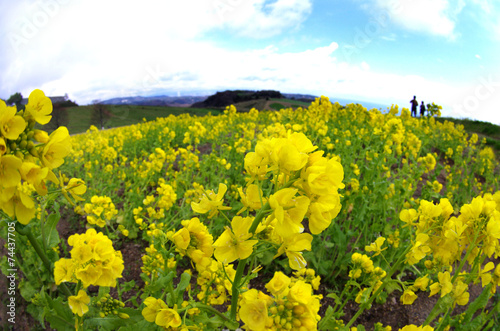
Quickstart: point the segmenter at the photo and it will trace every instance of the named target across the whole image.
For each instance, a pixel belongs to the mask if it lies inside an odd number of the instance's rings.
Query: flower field
[[[5,243],[0,269],[6,276],[17,270],[16,292],[29,303],[27,310],[40,325],[60,330],[218,330],[243,328],[249,330],[365,330],[358,317],[396,292],[402,305],[412,305],[419,296],[438,298],[422,325],[402,325],[392,330],[500,330],[500,299],[496,290],[500,283],[500,204],[499,167],[495,154],[485,141],[450,122],[441,123],[433,117],[412,118],[408,109],[393,107],[386,113],[351,104],[344,107],[322,96],[306,108],[239,112],[231,105],[222,115],[198,117],[185,114],[102,131],[92,127],[87,133],[71,136],[63,126],[49,134],[34,127],[49,122],[52,106],[41,90],[34,90],[24,112],[0,103],[0,233]],[[118,248],[127,242],[141,246],[140,281],[126,280],[126,258]],[[75,231],[66,239],[58,231],[59,221],[69,223]],[[374,325],[373,330],[391,330],[383,319]],[[348,302],[358,307],[353,316],[345,317]],[[477,296],[470,296],[472,286],[483,287]],[[441,107],[434,105],[436,117]],[[251,286],[257,280],[263,286]]]

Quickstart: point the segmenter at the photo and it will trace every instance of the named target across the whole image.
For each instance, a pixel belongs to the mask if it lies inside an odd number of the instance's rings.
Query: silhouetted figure
[[[417,115],[417,111],[418,101],[416,100],[416,96],[414,96],[413,100],[412,100],[409,102],[413,105],[411,105],[411,116],[416,117]]]
[[[426,108],[423,101],[422,100],[420,107],[420,117],[423,117],[425,113]]]

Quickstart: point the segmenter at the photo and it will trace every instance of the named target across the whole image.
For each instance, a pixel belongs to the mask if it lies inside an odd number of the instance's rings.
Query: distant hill
[[[199,102],[205,100],[208,96],[152,96],[148,97],[138,96],[131,97],[119,97],[106,100],[100,102],[101,104],[116,105],[130,105],[153,106],[161,106],[184,107],[189,107],[194,103]]]
[[[269,90],[254,91],[244,90],[227,90],[222,92],[218,92],[215,94],[210,96],[203,101],[195,103],[190,107],[199,108],[224,108],[227,106],[232,105],[243,102],[254,100],[266,99],[268,100],[272,98],[277,99],[285,98],[279,91]]]
[[[283,93],[273,90],[226,90],[209,96],[205,95],[169,96],[164,95],[143,97],[144,96],[119,97],[101,101],[102,104],[115,105],[136,105],[140,106],[175,107],[185,107],[215,109],[223,110],[227,105],[235,105],[239,111],[247,111],[254,107],[259,110],[270,109],[278,110],[279,108],[288,107],[296,108],[300,106],[305,108],[318,97],[310,94],[289,93]],[[384,111],[388,106],[365,101],[360,101],[335,98],[330,97],[330,101],[334,102],[338,101],[342,106],[351,103],[358,103],[369,109],[375,108]],[[281,103],[283,107],[279,106]]]

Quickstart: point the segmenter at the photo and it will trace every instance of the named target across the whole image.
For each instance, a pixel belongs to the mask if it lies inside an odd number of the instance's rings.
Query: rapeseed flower
[[[249,233],[250,226],[252,225],[253,217],[247,217],[243,218],[239,216],[235,216],[231,222],[232,231],[228,226],[225,230],[214,243],[213,246],[215,248],[214,255],[218,261],[225,264],[230,263],[238,259],[244,260],[251,255],[253,251],[253,247],[259,240],[250,240],[252,233]]]
[[[74,248],[70,251],[71,259],[61,259],[55,263],[54,276],[57,286],[62,282],[76,282],[81,279],[84,289],[90,285],[114,287],[116,284],[116,278],[121,278],[124,267],[123,263],[123,259],[120,251],[115,251],[109,238],[101,233],[97,233],[94,228],[89,228],[86,233],[73,235],[68,238],[68,244]]]
[[[289,286],[291,282],[291,279],[287,276],[281,272],[277,271],[274,275],[272,279],[265,285],[266,289],[274,296],[276,297],[281,296],[285,296],[288,294]]]
[[[34,89],[30,94],[28,99],[28,103],[26,106],[26,112],[38,123],[43,125],[47,124],[51,120],[52,116],[50,115],[53,109],[53,106],[50,98],[46,97],[43,91],[38,89]]]
[[[81,317],[90,310],[88,306],[90,302],[90,299],[86,292],[80,289],[77,296],[69,296],[68,299],[68,303],[73,313]]]
[[[220,183],[217,195],[213,190],[209,191],[205,194],[203,194],[201,199],[199,203],[192,202],[191,206],[194,212],[202,214],[209,213],[208,218],[212,218],[218,214],[219,210],[230,210],[230,207],[223,206],[223,197],[227,190],[227,185]]]
[[[198,218],[191,218],[193,219],[181,221],[183,228],[179,230],[168,238],[173,241],[181,255],[186,255],[198,265],[201,267],[205,267],[211,264],[211,260],[210,259],[213,253],[213,238],[204,224],[202,224]]]
[[[311,242],[313,238],[311,234],[305,233],[297,233],[290,236],[283,238],[283,242],[274,258],[279,256],[285,252],[289,260],[289,266],[294,270],[299,270],[303,268],[308,264],[302,255],[302,251],[306,250],[309,251],[311,250]]]
[[[373,252],[376,253],[372,256],[374,257],[380,255],[382,251],[386,250],[388,248],[386,247],[382,249],[383,248],[381,248],[384,243],[386,239],[383,237],[379,237],[372,243],[368,246],[365,246],[365,251],[369,252]]]
[[[302,220],[307,212],[310,200],[305,196],[294,197],[299,190],[292,188],[285,188],[277,192],[269,197],[269,203],[273,211],[273,216],[277,221],[275,225],[275,229],[278,234],[284,238],[303,231]]]
[[[0,132],[5,139],[14,140],[18,139],[19,135],[25,130],[27,124],[22,116],[16,115],[17,111],[16,106],[7,106],[3,100],[0,100]]]
[[[71,145],[69,133],[67,127],[60,127],[49,135],[49,141],[45,144],[40,152],[40,159],[44,165],[50,169],[53,169],[58,167],[64,163],[64,158],[70,153],[71,149]]]

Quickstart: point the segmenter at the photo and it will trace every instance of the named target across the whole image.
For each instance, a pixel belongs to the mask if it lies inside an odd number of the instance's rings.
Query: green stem
[[[45,253],[41,248],[38,242],[31,231],[31,227],[25,227],[21,228],[20,222],[16,222],[16,230],[19,234],[24,235],[27,237],[36,252],[41,259],[47,271],[51,272],[52,270],[51,263]],[[60,287],[66,296],[71,296],[71,293],[64,283],[61,283]]]
[[[45,211],[46,205],[47,204],[43,203],[41,208],[40,227],[41,231],[42,243],[43,250],[44,252],[47,250],[45,242],[45,231],[44,227],[45,215]]]
[[[232,288],[231,307],[230,316],[231,320],[236,320],[236,312],[239,296],[240,290],[239,285],[240,287],[240,281],[242,277],[246,263],[246,259],[239,261],[234,280],[233,281]]]
[[[230,316],[232,320],[236,320],[236,313],[237,305],[239,297],[240,289],[240,282],[248,259],[249,258],[239,261],[235,276],[233,281],[232,290],[231,305],[231,309]],[[250,228],[249,229],[249,233],[254,234],[258,226],[264,217],[268,212],[272,210],[268,201],[259,211],[256,216]],[[281,189],[287,188],[291,186],[300,176],[300,171],[297,171],[293,178],[290,179]]]
[[[376,298],[383,290],[388,282],[383,282],[382,284],[377,290],[369,299],[366,303],[361,304],[360,308],[356,313],[351,319],[345,327],[347,329],[351,328],[350,327],[364,311],[368,307],[371,305],[371,304]],[[405,251],[396,262],[387,274],[385,279],[391,279],[392,275],[394,274],[406,255],[411,249],[411,245],[410,247],[405,250]]]

